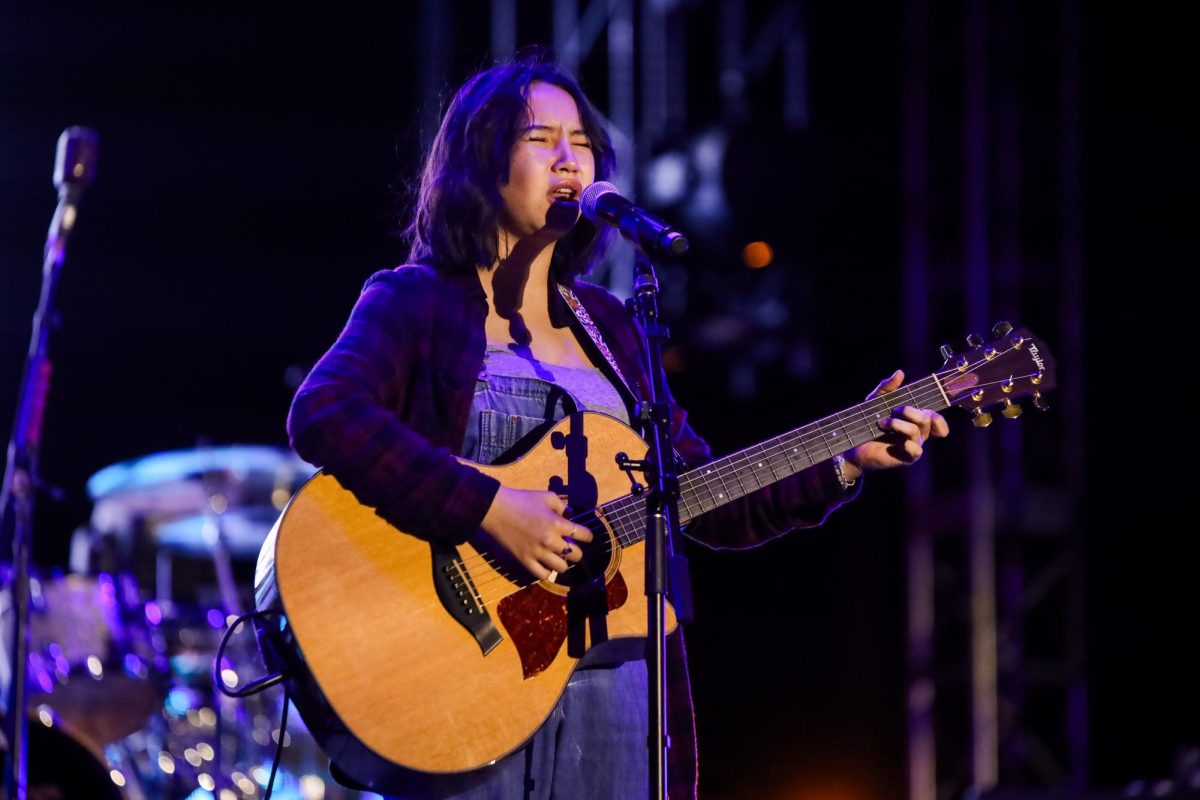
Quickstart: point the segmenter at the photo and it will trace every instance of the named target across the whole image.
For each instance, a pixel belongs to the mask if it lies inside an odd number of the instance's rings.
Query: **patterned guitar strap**
[[[572,290],[566,286],[558,285],[559,292],[574,314],[576,318],[611,368],[624,385],[630,396],[636,400],[637,396],[632,390],[632,386],[623,374],[600,332],[584,306]]]
[[[593,342],[604,357],[631,396],[638,401],[638,395],[633,392],[631,384],[624,376],[595,324],[582,303],[570,288],[562,285],[558,285],[559,292]],[[687,464],[676,449],[674,454],[678,468],[683,468]]]

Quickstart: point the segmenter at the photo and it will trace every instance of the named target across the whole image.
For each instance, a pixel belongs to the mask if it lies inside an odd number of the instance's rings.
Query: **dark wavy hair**
[[[531,84],[538,81],[558,86],[573,96],[594,155],[596,180],[607,180],[615,171],[615,153],[600,116],[569,72],[539,52],[491,67],[473,76],[457,91],[447,110],[424,165],[412,219],[404,233],[410,244],[409,260],[449,273],[495,264],[499,250],[499,228],[506,208],[499,189],[508,182],[512,151],[529,121],[529,96]],[[582,217],[570,232],[556,243],[551,269],[557,279],[568,283],[577,275],[585,274],[602,256],[611,232]]]

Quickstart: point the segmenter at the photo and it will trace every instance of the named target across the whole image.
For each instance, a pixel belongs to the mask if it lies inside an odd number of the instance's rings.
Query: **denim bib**
[[[463,457],[481,464],[491,464],[505,456],[521,455],[520,451],[510,452],[515,445],[534,431],[553,423],[578,410],[590,410],[606,413],[628,424],[628,413],[618,392],[599,369],[591,367],[581,368],[544,364],[503,348],[488,346],[484,366],[478,377],[461,453]]]

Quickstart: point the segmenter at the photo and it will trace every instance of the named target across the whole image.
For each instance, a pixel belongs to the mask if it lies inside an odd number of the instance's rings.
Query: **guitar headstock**
[[[951,404],[971,411],[973,424],[984,428],[993,421],[989,408],[998,406],[1001,414],[1011,420],[1021,415],[1022,407],[1016,402],[1021,398],[1032,397],[1034,407],[1045,411],[1048,407],[1044,395],[1055,387],[1055,363],[1048,347],[1026,328],[1014,329],[1010,323],[1000,322],[993,327],[991,340],[986,342],[977,333],[967,337],[968,349],[956,355],[948,346],[941,347],[945,362],[937,377]]]

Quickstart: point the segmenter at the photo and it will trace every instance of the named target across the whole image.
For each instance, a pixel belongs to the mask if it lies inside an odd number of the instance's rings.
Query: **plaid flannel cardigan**
[[[421,265],[405,265],[370,277],[337,341],[315,366],[296,393],[287,423],[293,449],[306,461],[323,468],[395,526],[427,540],[461,543],[478,528],[499,486],[498,481],[458,462],[454,457],[463,441],[476,379],[484,361],[487,299],[476,272],[445,275]],[[794,528],[816,525],[859,490],[844,492],[828,462],[760,490],[692,522],[687,535],[711,548],[747,548]],[[584,347],[627,399],[648,400],[649,382],[643,334],[620,300],[598,286],[575,280],[572,286],[612,353],[628,386],[608,366],[557,291],[551,291],[551,316],[556,326],[571,325]],[[668,651],[669,793],[676,800],[694,798],[697,784],[695,729],[682,632],[670,637]],[[686,414],[671,397],[670,406],[677,451],[690,469],[712,459],[708,445],[687,425]]]

